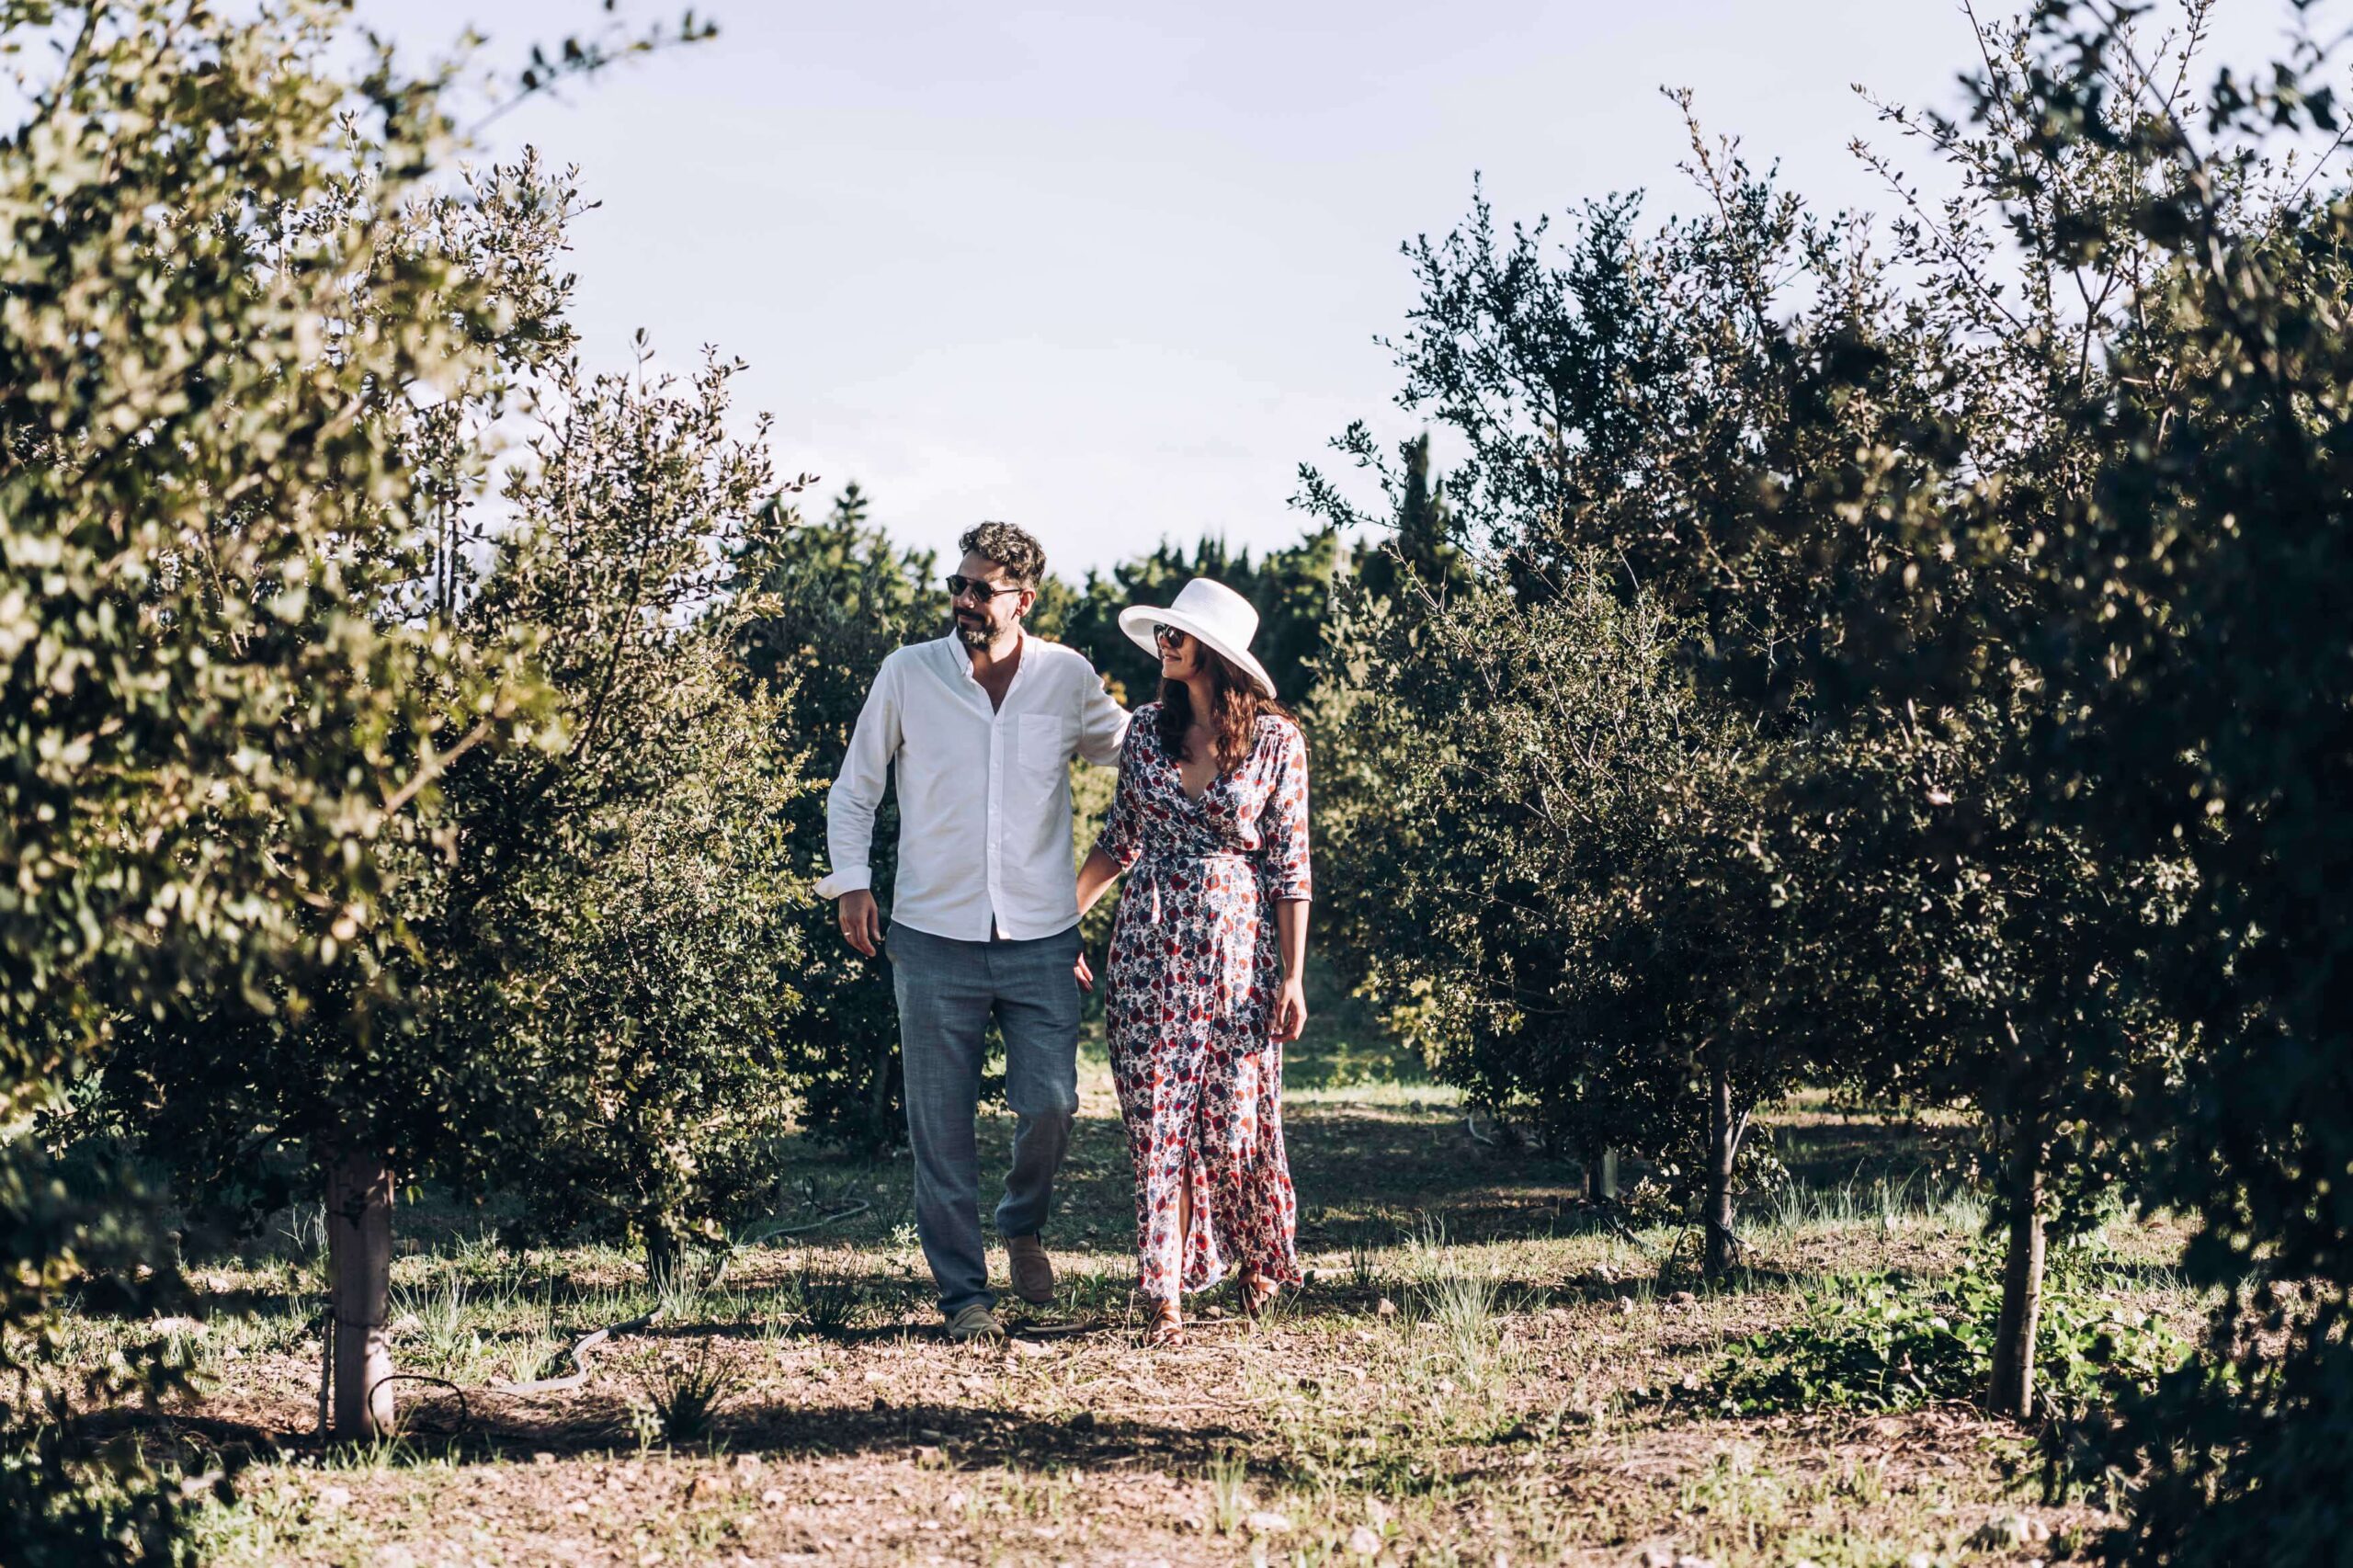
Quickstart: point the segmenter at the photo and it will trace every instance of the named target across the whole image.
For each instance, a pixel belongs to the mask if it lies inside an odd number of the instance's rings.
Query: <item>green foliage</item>
[[[1990,1376],[2003,1302],[2000,1246],[1979,1245],[1956,1274],[1934,1280],[1895,1270],[1828,1278],[1808,1288],[1800,1322],[1734,1341],[1707,1379],[1704,1397],[1729,1414],[1750,1415],[1823,1408],[1896,1409],[1977,1396]],[[2040,1411],[2063,1417],[2116,1398],[2122,1389],[2149,1389],[2184,1360],[2189,1346],[2152,1315],[2120,1309],[2105,1291],[2113,1288],[2096,1248],[2062,1249],[2048,1272],[2036,1339]]]
[[[837,770],[881,659],[899,646],[945,634],[949,610],[937,560],[929,551],[901,551],[869,518],[870,500],[854,482],[844,489],[823,521],[794,521],[744,569],[743,588],[759,606],[737,633],[741,660],[755,677],[779,694],[790,732],[806,738],[812,776],[830,778]],[[843,943],[830,903],[813,903],[795,919],[795,983],[808,1001],[805,1012],[779,1040],[782,1082],[797,1093],[809,1129],[870,1147],[896,1140],[904,1127],[895,1005],[887,960],[868,960]],[[824,796],[815,791],[795,802],[790,813],[796,868],[813,881],[825,869]],[[887,911],[895,869],[898,822],[894,794],[877,817],[871,858],[877,898]]]
[[[1118,611],[1134,603],[1167,604],[1193,576],[1210,576],[1242,594],[1260,612],[1259,629],[1252,646],[1286,703],[1302,702],[1312,681],[1310,667],[1320,648],[1331,587],[1340,560],[1337,538],[1327,530],[1318,530],[1295,546],[1271,551],[1255,562],[1247,551],[1235,554],[1217,537],[1205,535],[1189,554],[1165,540],[1151,553],[1120,563],[1107,573],[1090,571],[1085,587],[1035,625],[1082,652],[1109,678],[1112,694],[1131,709],[1156,698],[1159,679],[1157,659],[1131,641],[1117,625]]]
[[[412,480],[412,414],[533,321],[439,253],[408,244],[400,213],[449,133],[432,83],[341,47],[338,7],[296,0],[255,21],[231,20],[188,0],[101,6],[0,5],[0,40],[32,66],[0,145],[0,201],[12,214],[0,335],[0,1375],[12,1386],[0,1427],[13,1562],[158,1561],[179,1526],[181,1501],[146,1479],[128,1451],[94,1457],[74,1445],[45,1363],[57,1290],[97,1256],[120,1199],[63,1200],[31,1129],[65,1086],[97,1066],[109,1027],[223,992],[307,1001],[309,976],[334,975],[363,1014],[374,991],[343,961],[389,919],[371,845],[405,836],[439,764],[464,745],[506,739],[522,709],[505,650],[460,648],[432,619],[381,614],[412,579],[432,498]],[[125,1367],[119,1391],[161,1386],[153,1363]]]
[[[1556,580],[1521,561],[1521,582],[1544,589],[1524,602],[1494,578],[1466,580],[1442,605],[1421,591],[1398,607],[1347,585],[1335,617],[1334,677],[1317,699],[1324,733],[1319,830],[1341,884],[1328,916],[1365,966],[1365,988],[1441,1074],[1497,1111],[1530,1121],[1557,1144],[1588,1153],[1608,1143],[1694,1170],[1702,1168],[1711,1062],[1724,1063],[1742,1109],[1789,1080],[1790,1054],[1747,1031],[1740,1010],[1772,931],[1772,881],[1756,849],[1763,741],[1689,676],[1689,629],[1644,591],[1620,596],[1599,557],[1584,557]]]
[[[718,1410],[736,1390],[739,1381],[733,1369],[714,1354],[715,1340],[705,1338],[693,1360],[661,1357],[640,1368],[636,1375],[637,1390],[629,1405],[642,1440],[680,1444],[705,1442],[713,1435]]]
[[[508,754],[450,776],[448,810],[463,845],[429,919],[446,957],[432,1032],[453,1044],[483,1102],[517,1107],[515,1116],[469,1131],[444,1165],[473,1186],[522,1191],[536,1229],[636,1236],[659,1258],[688,1232],[712,1242],[769,1184],[768,1148],[789,1122],[791,1086],[780,1073],[780,1040],[799,1005],[800,928],[809,903],[792,853],[793,815],[810,792],[797,736],[776,693],[741,682],[733,650],[759,604],[733,588],[739,569],[777,538],[773,477],[761,442],[728,435],[728,383],[737,366],[712,360],[689,382],[558,373],[551,392],[563,413],[534,442],[533,460],[507,486],[517,524],[466,616],[478,635],[527,626],[541,638],[564,751]]]
[[[2054,3],[2022,40],[2018,99],[2041,135],[2009,150],[1997,171],[2009,188],[2034,190],[2053,162],[2099,160],[2143,172],[2116,200],[2068,203],[2049,214],[2069,271],[2118,298],[2097,350],[2111,363],[2117,395],[2079,412],[2098,460],[2084,496],[2046,527],[2040,564],[2056,608],[2032,649],[2037,674],[2068,682],[2078,699],[2051,713],[2033,760],[2035,783],[2111,858],[2180,858],[2188,874],[2177,914],[2146,923],[2154,1000],[2197,1044],[2175,1071],[2148,1074],[2122,1136],[2163,1134],[2152,1195],[2200,1216],[2186,1266],[2199,1282],[2222,1288],[2207,1366],[2130,1410],[2122,1469],[2134,1491],[2134,1518],[2107,1543],[2111,1560],[2153,1563],[2341,1561],[2353,1516],[2344,1503],[2353,1374],[2353,1129],[2337,1110],[2353,1092],[2353,949],[2339,904],[2353,878],[2353,830],[2342,804],[2353,781],[2344,693],[2353,682],[2342,593],[2353,575],[2353,203],[2340,171],[2308,162],[2340,139],[2331,48],[2308,37],[2262,77],[2217,74],[2207,91],[2138,73],[2143,40],[2106,6]]]

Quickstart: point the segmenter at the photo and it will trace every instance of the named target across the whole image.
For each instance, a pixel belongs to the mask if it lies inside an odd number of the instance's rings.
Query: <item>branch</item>
[[[492,731],[492,721],[483,719],[457,744],[445,753],[428,755],[414,776],[397,791],[385,801],[383,812],[388,816],[396,813],[413,801],[420,791],[452,762],[489,737]]]

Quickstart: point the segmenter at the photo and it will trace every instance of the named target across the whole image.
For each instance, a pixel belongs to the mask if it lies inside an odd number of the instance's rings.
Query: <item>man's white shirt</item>
[[[1078,918],[1068,765],[1074,756],[1099,766],[1116,766],[1129,721],[1084,654],[1022,631],[1017,667],[1001,705],[994,709],[956,635],[903,647],[885,658],[855,728],[847,756],[828,798],[830,873],[816,888],[828,900],[870,886],[870,857],[874,823],[888,773],[895,769],[901,819],[898,869],[890,921],[935,936],[959,940],[1033,939],[1066,931]]]

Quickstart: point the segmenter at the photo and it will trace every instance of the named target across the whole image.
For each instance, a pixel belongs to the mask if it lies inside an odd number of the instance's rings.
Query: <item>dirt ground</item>
[[[318,1266],[298,1256],[199,1270],[199,1301],[174,1329],[198,1369],[203,1397],[139,1429],[192,1468],[233,1468],[238,1500],[208,1517],[203,1550],[210,1562],[378,1564],[1226,1563],[1917,1564],[2060,1560],[2100,1523],[2093,1510],[2040,1503],[2023,1431],[1957,1404],[1885,1415],[1722,1415],[1695,1393],[1729,1341],[1795,1316],[1806,1281],[1841,1269],[1952,1267],[1982,1221],[1983,1207],[1931,1176],[1942,1131],[1813,1105],[1785,1113],[1775,1135],[1802,1184],[1748,1220],[1752,1277],[1737,1290],[1698,1292],[1674,1230],[1612,1231],[1583,1206],[1574,1168],[1481,1140],[1442,1091],[1388,1083],[1297,1088],[1287,1112],[1310,1283],[1256,1324],[1211,1297],[1182,1348],[1145,1348],[1132,1301],[1128,1166],[1105,1073],[1091,1069],[1051,1245],[1063,1286],[1052,1309],[1012,1312],[1013,1337],[994,1347],[945,1342],[911,1231],[904,1159],[854,1165],[810,1150],[784,1172],[785,1220],[813,1228],[735,1253],[722,1272],[656,1290],[632,1258],[603,1248],[510,1252],[465,1215],[404,1210],[415,1250],[396,1263],[395,1340],[404,1370],[448,1381],[401,1385],[406,1434],[372,1450],[326,1449],[314,1443],[319,1346],[306,1308]],[[662,1305],[661,1318],[608,1348],[578,1391],[517,1396],[488,1385],[563,1369],[559,1354],[580,1332]],[[2179,1238],[2120,1221],[2119,1243],[2163,1262]],[[155,1325],[79,1323],[82,1352]],[[998,1116],[983,1131],[1001,1159],[1011,1122]]]

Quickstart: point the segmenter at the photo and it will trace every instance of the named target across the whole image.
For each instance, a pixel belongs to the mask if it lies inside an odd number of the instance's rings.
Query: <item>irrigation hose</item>
[[[576,1369],[573,1373],[561,1377],[521,1382],[495,1382],[488,1385],[492,1392],[517,1395],[570,1392],[581,1387],[592,1373],[588,1355],[615,1336],[641,1331],[661,1317],[665,1309],[658,1305],[654,1311],[632,1319],[594,1330],[575,1343],[568,1353]]]

